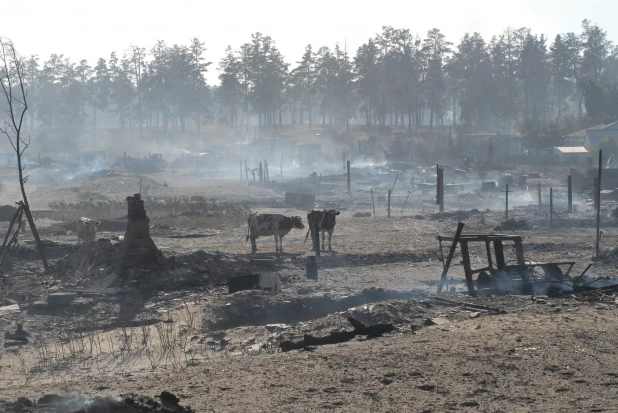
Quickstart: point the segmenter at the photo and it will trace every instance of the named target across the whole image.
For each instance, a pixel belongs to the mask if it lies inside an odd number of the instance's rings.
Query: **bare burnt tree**
[[[22,127],[26,112],[28,108],[27,101],[27,86],[24,80],[24,70],[22,61],[18,55],[11,40],[0,38],[0,85],[6,101],[6,105],[2,110],[5,114],[0,130],[8,139],[16,154],[19,183],[22,196],[23,209],[37,245],[45,270],[49,270],[43,244],[40,238],[31,213],[25,187],[28,176],[24,176],[22,162],[23,156],[30,144],[30,138],[26,141],[22,135]]]

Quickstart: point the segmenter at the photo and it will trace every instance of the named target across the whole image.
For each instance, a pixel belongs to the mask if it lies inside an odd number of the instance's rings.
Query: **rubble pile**
[[[80,413],[112,412],[121,413],[158,413],[167,412],[190,413],[196,412],[191,407],[179,405],[180,399],[172,393],[164,391],[157,397],[160,401],[148,396],[124,395],[117,397],[96,397],[92,398],[79,396],[44,395],[36,403],[22,396],[13,402],[0,400],[0,410],[8,412],[55,413],[61,412]]]
[[[366,324],[376,324],[389,323],[399,325],[412,323],[414,318],[422,316],[427,310],[425,306],[416,301],[410,300],[391,300],[393,301],[371,303],[350,308],[345,311],[341,311],[338,315],[354,318]]]
[[[379,253],[368,253],[360,255],[352,254],[322,255],[321,260],[323,266],[331,268],[344,267],[353,267],[367,265],[389,264],[401,262],[427,262],[441,258],[440,257],[437,250],[428,250],[426,251],[414,251]]]
[[[310,294],[299,297],[280,295],[273,295],[255,290],[241,291],[226,295],[213,298],[210,305],[205,313],[205,323],[204,327],[210,330],[218,330],[231,328],[239,326],[260,325],[271,323],[304,323],[310,326],[315,320],[323,318],[329,319],[333,326],[340,324],[337,319],[347,309],[346,316],[351,316],[364,323],[372,324],[378,322],[383,322],[399,324],[406,324],[410,322],[412,316],[424,310],[423,306],[415,305],[415,300],[387,300],[392,292],[376,289],[367,289],[357,295],[347,295],[323,293]],[[364,304],[371,301],[377,304]]]
[[[162,257],[152,262],[141,262],[135,267],[129,270],[134,278],[142,278],[138,274],[148,275],[148,286],[156,288],[158,284],[168,290],[195,286],[202,286],[206,283],[213,285],[221,285],[226,283],[230,274],[246,273],[252,269],[251,264],[248,260],[215,251],[199,250],[191,254],[175,256],[169,259]],[[95,287],[111,275],[122,274],[119,270],[119,265],[126,261],[116,262],[117,258],[122,252],[123,245],[119,243],[113,243],[106,239],[81,245],[54,264],[56,276],[50,279],[62,279],[61,287]],[[154,274],[160,275],[160,277],[150,277]]]
[[[87,268],[92,269],[97,268],[108,267],[112,265],[113,252],[116,246],[106,239],[100,239],[99,241],[84,244],[76,247],[73,251],[66,255],[55,264],[57,270],[66,274],[72,275],[77,271],[82,271]]]
[[[525,220],[520,220],[511,219],[504,221],[498,226],[493,229],[499,231],[522,230],[526,230],[530,229],[529,223]]]
[[[205,328],[212,330],[217,330],[235,327],[242,325],[260,325],[272,323],[286,322],[302,316],[301,312],[306,309],[302,307],[301,300],[297,300],[291,301],[282,296],[271,296],[266,301],[263,293],[252,290],[244,290],[220,298],[217,304],[207,310],[209,317],[205,317]],[[309,309],[305,312],[310,313]]]
[[[251,265],[248,260],[215,251],[200,250],[188,255],[179,255],[174,257],[174,262],[178,265],[191,269],[192,272],[202,274],[214,285],[221,285],[227,283],[228,277],[233,274],[248,273],[251,269]]]

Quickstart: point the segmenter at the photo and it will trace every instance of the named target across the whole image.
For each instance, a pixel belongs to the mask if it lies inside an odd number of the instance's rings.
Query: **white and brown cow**
[[[82,216],[77,222],[77,226],[78,244],[87,242],[94,241],[97,231],[97,227],[102,222],[98,221],[94,221]]]
[[[333,209],[328,209],[320,210],[314,209],[307,212],[307,217],[309,229],[306,235],[305,242],[311,233],[312,245],[315,245],[314,231],[317,225],[322,235],[322,244],[321,246],[324,251],[325,247],[325,235],[327,232],[329,236],[328,243],[328,249],[332,250],[331,244],[332,236],[336,223],[336,216],[341,214],[340,212]]]
[[[246,242],[250,239],[253,253],[257,252],[256,239],[262,236],[267,236],[274,235],[276,247],[276,252],[283,252],[282,243],[283,237],[289,233],[291,229],[295,228],[300,229],[304,229],[301,216],[286,216],[279,214],[250,214],[248,218],[248,231],[246,237]]]

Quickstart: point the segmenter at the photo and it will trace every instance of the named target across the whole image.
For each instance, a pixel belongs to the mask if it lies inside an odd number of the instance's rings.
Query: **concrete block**
[[[74,301],[76,297],[77,296],[73,293],[69,293],[63,292],[62,293],[58,293],[50,294],[47,299],[47,303],[50,305],[59,305],[68,304]]]
[[[31,307],[36,310],[42,310],[48,308],[48,303],[45,301],[34,301],[36,302],[32,303]]]

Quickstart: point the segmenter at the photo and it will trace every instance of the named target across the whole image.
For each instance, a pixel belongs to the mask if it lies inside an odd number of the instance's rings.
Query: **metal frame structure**
[[[444,279],[448,270],[446,262],[444,258],[442,242],[452,243],[456,242],[459,246],[462,253],[462,259],[468,292],[472,295],[477,295],[477,289],[475,289],[473,276],[485,272],[492,276],[499,272],[505,272],[509,274],[518,274],[524,291],[529,287],[532,281],[527,275],[530,271],[536,267],[541,267],[565,265],[569,266],[564,276],[568,276],[575,263],[574,261],[560,262],[541,263],[526,261],[523,249],[523,237],[518,235],[507,235],[497,234],[493,235],[475,234],[466,234],[458,237],[446,236],[438,236],[441,258],[445,272]],[[473,269],[472,266],[469,253],[469,243],[484,243],[487,255],[487,266],[480,268]],[[504,251],[504,242],[513,242],[515,247],[516,263],[511,264],[505,260]],[[494,253],[495,263],[492,259],[492,245]]]

